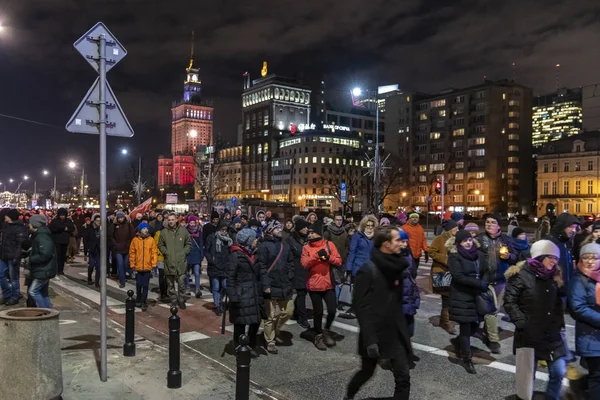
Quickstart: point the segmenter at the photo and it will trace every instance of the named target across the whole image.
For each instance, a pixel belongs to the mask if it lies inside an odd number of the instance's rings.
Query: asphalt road
[[[512,354],[513,324],[500,321],[502,352],[497,355],[492,355],[479,339],[472,339],[473,353],[478,375],[469,375],[458,363],[449,342],[451,336],[437,326],[441,304],[439,296],[427,293],[427,278],[430,266],[422,263],[417,281],[422,290],[421,307],[416,316],[416,331],[413,341],[414,351],[422,359],[411,373],[411,399],[505,399],[514,394],[514,370],[515,360]],[[258,359],[252,360],[251,379],[274,399],[341,399],[347,383],[359,366],[360,360],[357,355],[358,325],[356,320],[342,319],[338,317],[332,329],[343,337],[335,347],[322,352],[317,350],[294,321],[289,321],[285,328],[287,346],[280,346],[278,355],[263,353]],[[182,323],[182,350],[204,356],[235,371],[235,360],[230,344],[232,327],[228,323],[226,335],[220,335],[220,319],[211,311],[212,299],[206,292],[201,299],[191,298],[188,302],[189,307],[179,312]],[[167,332],[168,305],[151,302],[148,313],[136,312],[136,334],[157,342],[166,340]],[[67,275],[51,283],[61,290],[66,290],[92,307],[99,307],[98,291],[85,283],[85,265],[73,264],[67,268]],[[359,394],[358,399],[385,398],[392,395],[394,384],[391,372],[379,370]],[[110,279],[108,289],[109,318],[124,324],[124,303],[126,290],[135,286],[129,283],[127,288],[119,289],[115,281]],[[536,390],[544,391],[547,375],[543,369],[537,375]],[[572,346],[574,335],[573,321],[567,316],[567,336]],[[156,288],[157,280],[152,278],[151,287]],[[207,287],[206,276],[201,281]]]

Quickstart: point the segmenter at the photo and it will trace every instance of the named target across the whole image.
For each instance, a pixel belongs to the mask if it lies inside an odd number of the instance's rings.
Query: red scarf
[[[600,306],[600,268],[594,270],[583,268],[584,263],[581,259],[577,266],[580,271],[595,282],[596,282],[595,287],[595,292],[596,304]]]

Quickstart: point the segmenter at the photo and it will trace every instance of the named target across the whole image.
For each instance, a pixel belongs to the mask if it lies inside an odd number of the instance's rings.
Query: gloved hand
[[[317,255],[318,255],[320,260],[323,261],[328,261],[329,259],[329,255],[325,249],[322,249],[318,251]]]
[[[429,259],[429,255],[428,252],[424,252],[425,262],[426,263],[428,263]]]
[[[526,323],[527,322],[523,319],[520,320],[512,322],[514,323],[517,330],[523,330],[525,327]]]
[[[367,349],[367,354],[369,358],[378,359],[380,356],[379,349],[377,344],[372,344],[368,346],[367,345],[366,351]]]
[[[484,292],[488,289],[489,283],[487,281],[481,280],[480,281],[480,287],[482,292]]]

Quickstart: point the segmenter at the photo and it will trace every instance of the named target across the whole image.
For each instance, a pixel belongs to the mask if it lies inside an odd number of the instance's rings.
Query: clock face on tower
[[[198,78],[199,77],[195,74],[193,74],[191,80],[193,82],[197,82]]]

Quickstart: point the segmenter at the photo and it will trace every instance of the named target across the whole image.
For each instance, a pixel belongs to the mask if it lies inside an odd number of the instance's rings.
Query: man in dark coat
[[[82,209],[80,206],[73,215],[72,213],[72,219],[77,231],[75,255],[78,255],[81,247],[81,242],[84,235],[84,226],[87,215],[83,213]]]
[[[133,273],[129,267],[129,251],[131,242],[135,234],[135,230],[130,222],[127,221],[125,213],[120,211],[116,213],[116,219],[115,223],[109,226],[108,236],[108,240],[110,243],[116,259],[119,278],[119,287],[123,288],[125,287],[126,271],[130,272],[132,279],[133,277]]]
[[[412,349],[403,311],[402,296],[402,274],[409,264],[400,256],[401,244],[398,228],[386,224],[376,229],[374,235],[374,247],[371,254],[371,259],[357,273],[353,295],[353,306],[360,326],[359,345],[358,352],[362,359],[361,370],[356,373],[348,385],[345,399],[353,399],[360,389],[373,375],[379,362],[384,369],[393,369],[395,388],[393,400],[408,400],[410,395],[409,361],[412,357]]]
[[[211,215],[211,219],[210,223],[206,224],[202,227],[203,242],[206,247],[208,236],[217,231],[217,227],[220,219],[219,214],[217,211],[212,211]],[[206,249],[205,250],[205,254],[207,254]]]
[[[30,275],[32,282],[28,290],[28,295],[34,299],[37,307],[44,308],[53,308],[48,294],[49,280],[57,275],[57,255],[55,246],[53,242],[52,235],[47,226],[47,218],[42,215],[35,215],[30,218],[29,228],[33,233],[33,237],[31,250],[31,254],[28,261],[29,265]]]
[[[294,264],[288,243],[282,241],[283,226],[277,220],[272,220],[265,229],[265,238],[257,247],[256,265],[259,270],[265,270],[267,274],[261,277],[265,301],[265,306],[267,318],[264,322],[264,334],[268,353],[277,354],[276,340],[280,330],[283,326],[293,315],[294,305],[292,297],[293,292]]]
[[[0,236],[0,286],[2,289],[4,304],[9,305],[17,305],[20,293],[20,265],[22,244],[28,236],[27,229],[19,219],[19,211],[15,209],[11,209],[6,212]]]
[[[67,218],[68,211],[64,208],[60,208],[58,211],[58,217],[53,219],[50,224],[49,227],[56,248],[57,256],[57,267],[59,275],[64,275],[64,266],[66,261],[67,251],[71,234],[75,231],[75,227],[71,219]]]
[[[512,239],[501,233],[500,223],[501,219],[498,215],[488,215],[485,221],[485,232],[478,235],[477,240],[480,246],[478,249],[480,268],[480,274],[482,278],[494,287],[496,293],[498,310],[502,305],[506,280],[504,275],[510,265],[514,265],[517,260],[517,253],[513,246]],[[493,354],[500,354],[500,339],[498,331],[497,313],[485,315],[485,342]]]
[[[234,244],[232,239],[229,235],[226,221],[221,221],[217,230],[212,233],[208,236],[205,244],[206,248],[205,252],[207,261],[207,273],[210,281],[210,285],[213,296],[213,300],[215,305],[215,313],[220,316],[223,311],[221,300],[225,291],[226,281],[226,272],[231,246]]]
[[[99,214],[95,214],[91,225],[87,229],[83,230],[84,252],[85,260],[88,260],[88,277],[87,281],[88,285],[92,285],[92,274],[94,270],[96,271],[95,278],[95,286],[99,288],[100,266],[100,246],[101,234],[102,232],[100,227],[101,223],[101,218]]]
[[[286,240],[289,246],[294,268],[294,272],[293,289],[295,289],[297,295],[294,302],[294,311],[299,325],[305,329],[309,329],[310,325],[308,321],[306,305],[307,287],[306,289],[307,271],[301,264],[302,248],[306,244],[308,232],[308,223],[302,219],[297,219],[294,225],[294,229],[291,236]]]
[[[576,216],[566,213],[558,215],[550,232],[545,239],[552,241],[560,250],[560,258],[558,264],[562,272],[562,276],[565,287],[569,287],[570,280],[574,272],[573,261],[573,257],[571,252],[572,240],[576,233],[580,222]]]

